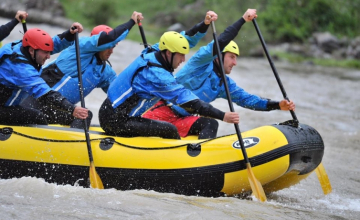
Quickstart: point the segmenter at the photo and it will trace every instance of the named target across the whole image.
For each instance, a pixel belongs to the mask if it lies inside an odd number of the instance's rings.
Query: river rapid
[[[307,64],[292,64],[284,62],[274,62],[288,97],[296,103],[296,114],[300,122],[314,127],[322,136],[325,143],[325,151],[323,163],[332,185],[333,190],[331,194],[324,196],[315,172],[295,186],[268,195],[268,202],[262,203],[253,198],[243,199],[232,197],[211,198],[180,195],[143,190],[121,191],[110,189],[103,190],[84,188],[77,186],[48,184],[41,179],[28,177],[17,179],[0,179],[0,219],[147,219],[338,219],[360,219],[360,145],[360,100],[359,96],[360,84],[360,70],[320,67]],[[266,57],[257,59],[240,57],[230,76],[248,92],[264,97],[279,100],[283,97]],[[292,119],[291,114],[283,111],[257,112],[233,105],[240,116],[240,130],[245,131],[264,125],[278,123]],[[139,55],[143,47],[138,43],[126,40],[119,43],[110,59],[115,71],[119,73]],[[98,124],[98,109],[106,96],[101,90],[95,89],[85,100],[86,105],[94,114],[92,124]],[[65,30],[53,26],[28,24],[28,28],[37,27],[44,29],[53,36]],[[22,28],[20,23],[2,44],[22,38]],[[220,122],[219,135],[235,133],[233,125]],[[229,107],[226,100],[217,100],[211,104],[224,111],[228,111]],[[0,25],[5,23],[9,20],[0,18]],[[89,35],[89,31],[84,31],[80,36]],[[138,31],[135,26],[132,31]],[[50,59],[56,59],[56,55]]]

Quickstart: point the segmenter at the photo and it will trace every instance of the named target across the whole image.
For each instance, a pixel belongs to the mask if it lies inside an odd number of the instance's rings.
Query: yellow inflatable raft
[[[188,195],[217,196],[240,194],[252,191],[248,181],[246,166],[236,134],[220,137],[213,139],[199,140],[190,137],[182,140],[164,139],[156,137],[135,137],[131,138],[117,137],[107,135],[98,127],[90,127],[90,136],[94,163],[105,188],[115,188],[121,190],[144,189]],[[61,126],[12,126],[0,125],[0,178],[19,178],[25,176],[31,176],[44,179],[50,183],[78,185],[89,188],[89,161],[84,131],[79,129],[72,129]],[[319,133],[313,128],[303,123],[297,128],[287,125],[270,125],[257,128],[241,133],[252,168],[256,177],[264,187],[266,193],[282,189],[295,184],[309,175],[321,162],[324,151],[324,143]]]

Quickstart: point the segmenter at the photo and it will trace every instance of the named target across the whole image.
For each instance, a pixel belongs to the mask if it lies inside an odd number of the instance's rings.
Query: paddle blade
[[[92,188],[104,189],[103,183],[102,182],[99,176],[96,171],[95,166],[93,162],[91,162],[90,165],[89,175],[90,177],[90,184]]]
[[[332,189],[331,184],[329,180],[328,176],[322,163],[320,163],[318,167],[315,170],[320,183],[324,194],[326,195],[332,192]]]
[[[265,202],[267,199],[261,183],[256,178],[252,170],[250,163],[246,163],[248,174],[248,176],[251,188],[254,196],[262,202]]]

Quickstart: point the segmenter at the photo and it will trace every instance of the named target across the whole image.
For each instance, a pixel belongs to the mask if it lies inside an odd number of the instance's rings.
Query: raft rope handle
[[[162,150],[178,148],[191,145],[194,143],[189,143],[180,145],[165,147],[159,147],[155,148],[143,147],[133,146],[121,143],[117,141],[114,141],[114,143],[116,143],[119,145],[127,148],[145,150]],[[80,142],[84,142],[87,140],[60,140],[41,138],[35,137],[24,134],[19,132],[13,131],[12,130],[13,133],[30,139],[42,141],[56,142],[71,143]],[[95,139],[90,139],[90,143],[92,141],[99,141],[109,139],[107,138],[97,138]],[[199,145],[208,142],[218,138],[213,138],[195,144]],[[222,137],[231,136],[229,135],[223,135],[225,136],[220,136]]]

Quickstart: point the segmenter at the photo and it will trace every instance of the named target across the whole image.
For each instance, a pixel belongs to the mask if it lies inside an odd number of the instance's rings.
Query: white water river
[[[291,64],[283,62],[274,62],[288,96],[296,103],[296,114],[300,122],[311,126],[319,131],[325,143],[325,151],[323,162],[333,188],[332,194],[324,196],[315,173],[297,185],[268,195],[268,201],[264,203],[231,197],[213,198],[186,196],[142,190],[126,191],[118,191],[113,189],[99,190],[67,185],[63,186],[47,183],[40,179],[27,177],[19,179],[0,180],[0,219],[130,219],[325,219],[360,219],[360,112],[360,70],[321,67],[302,64]],[[236,66],[230,76],[242,87],[249,92],[265,97],[279,100],[283,98],[267,59],[250,59],[240,57]],[[244,131],[264,125],[282,122],[291,119],[290,113],[281,111],[257,112],[235,106],[235,111],[239,112],[241,118],[240,129]],[[124,41],[119,43],[110,59],[116,72],[120,72],[142,51],[142,46],[135,42]],[[94,90],[85,100],[86,106],[94,112],[93,124],[98,124],[97,111],[106,95],[100,90]],[[20,23],[3,43],[7,43],[22,38]],[[220,121],[219,135],[234,133],[234,126]],[[36,25],[53,35],[63,32],[61,28],[45,25]],[[225,99],[211,103],[224,111],[228,111],[229,107]],[[0,25],[9,20],[0,18]],[[28,29],[35,26],[28,23]],[[137,26],[131,31],[138,31]],[[86,35],[90,32],[85,32],[80,35]]]

